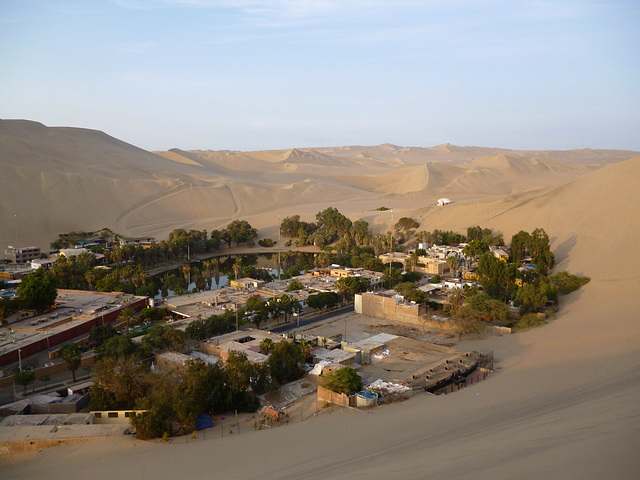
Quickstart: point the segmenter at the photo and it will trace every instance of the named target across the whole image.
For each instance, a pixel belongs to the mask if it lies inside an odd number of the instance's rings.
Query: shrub
[[[566,295],[578,289],[590,281],[590,277],[580,277],[569,273],[565,271],[560,271],[548,277],[550,283],[556,287],[560,295]]]
[[[323,382],[325,387],[337,393],[347,394],[348,395],[360,391],[362,388],[362,380],[355,370],[349,367],[344,367],[340,369],[330,372],[323,377]]]
[[[263,247],[272,247],[274,246],[276,242],[275,242],[270,238],[265,238],[267,239],[262,239],[258,241],[258,244]]]

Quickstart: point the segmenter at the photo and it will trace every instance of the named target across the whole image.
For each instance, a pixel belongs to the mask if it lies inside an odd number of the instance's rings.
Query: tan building
[[[405,302],[403,298],[388,291],[376,293],[368,292],[355,295],[355,309],[356,313],[360,313],[372,317],[379,318],[416,324],[418,321],[418,317],[427,313],[427,309],[426,305]]]
[[[416,267],[415,271],[422,273],[433,275],[442,275],[449,272],[450,268],[446,261],[442,259],[422,256],[418,258],[418,262],[419,266]],[[421,263],[424,266],[420,266]]]
[[[265,283],[264,281],[250,278],[242,278],[237,280],[230,279],[228,284],[232,287],[239,288],[243,289],[258,288],[264,287]]]
[[[26,247],[17,247],[9,246],[5,251],[5,257],[13,263],[20,264],[29,263],[33,260],[39,258],[41,252],[39,247],[32,246]]]

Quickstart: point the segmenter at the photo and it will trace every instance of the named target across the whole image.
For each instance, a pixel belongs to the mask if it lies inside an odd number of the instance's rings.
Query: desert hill
[[[98,131],[75,128],[53,128],[25,120],[0,120],[0,167],[3,173],[0,221],[4,228],[0,232],[0,244],[34,244],[44,248],[61,233],[76,230],[90,230],[106,227],[125,235],[153,235],[162,239],[175,227],[210,229],[223,227],[232,218],[243,217],[259,228],[275,228],[277,216],[296,214],[312,219],[316,212],[332,204],[354,219],[362,217],[381,228],[390,221],[390,216],[372,212],[381,205],[408,212],[433,204],[439,196],[449,196],[462,203],[547,189],[568,182],[604,165],[635,156],[634,152],[589,150],[528,152],[478,147],[460,147],[448,144],[425,148],[390,145],[330,147],[248,152],[174,149],[164,152],[148,152]]]

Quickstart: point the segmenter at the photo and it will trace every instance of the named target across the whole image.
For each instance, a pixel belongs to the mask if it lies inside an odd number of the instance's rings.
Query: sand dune
[[[565,152],[521,152],[500,149],[446,145],[425,148],[390,145],[308,148],[255,152],[183,150],[150,153],[97,131],[72,128],[50,128],[38,123],[21,120],[0,120],[0,161],[3,177],[0,244],[34,244],[44,248],[61,233],[74,230],[88,230],[108,227],[124,235],[153,235],[164,239],[173,228],[196,226],[209,231],[240,215],[255,216],[256,227],[274,227],[274,218],[294,212],[310,220],[321,209],[332,204],[356,219],[380,204],[408,211],[434,203],[439,196],[456,197],[456,201],[477,200],[530,191],[566,183],[603,164],[633,157],[630,152],[584,150]],[[372,224],[385,228],[383,216],[369,215]]]
[[[310,220],[317,211],[331,205],[356,218],[364,217],[376,228],[387,229],[391,213],[374,211],[379,205],[394,207],[394,214],[412,216],[426,229],[440,228],[461,231],[471,225],[491,226],[508,238],[521,229],[546,228],[560,267],[593,278],[581,291],[561,300],[558,318],[542,328],[493,339],[462,343],[460,349],[494,350],[499,368],[487,381],[447,397],[417,396],[410,401],[365,413],[346,411],[281,428],[228,438],[167,445],[133,441],[127,437],[77,444],[1,460],[2,478],[68,478],[69,472],[95,479],[134,476],[163,479],[208,476],[235,478],[358,478],[383,476],[393,478],[517,478],[636,479],[640,466],[638,457],[640,422],[640,328],[637,293],[640,288],[640,261],[636,253],[640,221],[640,157],[637,152],[579,150],[566,152],[530,152],[447,145],[407,149],[391,145],[302,149],[294,155],[314,161],[286,169],[287,151],[251,152],[165,152],[156,156],[97,132],[72,129],[52,129],[30,122],[0,122],[0,162],[3,171],[0,207],[0,242],[12,243],[14,212],[20,214],[19,232],[26,243],[47,244],[57,232],[107,226],[124,233],[161,235],[176,227],[217,228],[238,216],[261,228],[273,228],[279,215],[300,214]],[[457,202],[445,208],[433,207],[434,200],[445,193]]]

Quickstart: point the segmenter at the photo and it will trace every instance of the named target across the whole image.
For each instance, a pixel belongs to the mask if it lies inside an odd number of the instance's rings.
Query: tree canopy
[[[20,284],[18,288],[18,298],[23,309],[30,310],[34,310],[40,314],[53,306],[57,297],[57,282],[54,276],[44,268],[40,268],[34,273],[25,276]]]
[[[323,381],[324,387],[329,389],[335,392],[349,395],[357,392],[362,389],[362,379],[355,370],[349,367],[344,367],[337,370],[331,371],[322,377]]]

